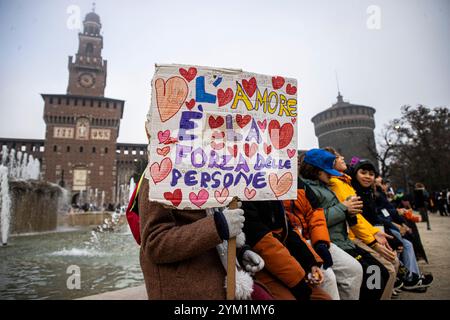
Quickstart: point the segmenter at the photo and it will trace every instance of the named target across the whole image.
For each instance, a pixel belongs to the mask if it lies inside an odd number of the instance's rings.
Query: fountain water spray
[[[10,224],[10,217],[11,201],[9,193],[8,174],[8,170],[6,166],[0,165],[0,205],[1,209],[0,213],[1,223],[2,245],[6,245],[8,240]]]
[[[135,188],[136,184],[133,177],[131,177],[129,185],[129,192],[127,204],[128,202],[131,198],[133,192]]]
[[[102,191],[101,194],[101,203],[100,205],[103,212],[105,209],[105,191]]]

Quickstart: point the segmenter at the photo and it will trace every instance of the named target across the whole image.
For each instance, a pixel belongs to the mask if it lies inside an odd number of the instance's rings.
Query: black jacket
[[[242,208],[244,211],[245,221],[243,230],[246,236],[246,242],[252,247],[256,245],[267,233],[271,232],[288,250],[291,255],[298,261],[305,271],[310,272],[312,266],[319,265],[310,249],[293,229],[285,214],[283,205],[281,201],[251,201],[242,203]]]

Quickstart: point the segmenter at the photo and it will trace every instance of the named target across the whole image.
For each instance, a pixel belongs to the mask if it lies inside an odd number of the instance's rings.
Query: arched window
[[[92,43],[87,43],[85,51],[85,55],[90,56],[91,54],[92,56],[94,51]]]
[[[80,150],[79,148],[81,154],[83,151],[83,146],[80,146]]]
[[[92,149],[92,153],[96,153],[96,147],[93,147]]]

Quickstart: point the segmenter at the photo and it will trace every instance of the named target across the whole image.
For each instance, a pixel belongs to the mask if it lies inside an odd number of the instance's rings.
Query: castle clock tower
[[[67,90],[67,94],[75,95],[98,96],[104,96],[104,90],[106,85],[107,65],[107,61],[103,59],[101,53],[103,46],[103,38],[100,34],[101,26],[100,17],[93,11],[86,15],[83,25],[83,32],[78,34],[79,40],[78,52],[73,60],[73,56],[69,56],[69,61],[68,65],[69,71],[69,82]]]
[[[78,34],[79,46],[75,58],[69,56],[69,80],[66,94],[41,94],[44,101],[44,120],[46,124],[46,133],[42,164],[43,175],[45,180],[62,185],[71,192],[73,203],[91,203],[100,208],[102,205],[115,202],[118,187],[117,182],[117,168],[116,155],[117,139],[124,108],[124,101],[105,97],[104,93],[106,84],[107,62],[102,57],[103,38],[100,34],[101,27],[100,18],[94,10],[87,14],[83,22],[83,32]]]

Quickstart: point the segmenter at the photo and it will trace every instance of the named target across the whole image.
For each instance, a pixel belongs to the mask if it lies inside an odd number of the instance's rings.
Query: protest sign
[[[150,190],[149,199],[180,209],[199,209],[226,206],[235,195],[244,201],[252,200],[273,200],[296,199],[297,178],[297,83],[295,79],[258,74],[232,69],[177,65],[157,65],[152,84],[152,93],[151,104],[147,117],[146,129],[150,137],[148,150],[149,158],[149,169],[147,174]]]

